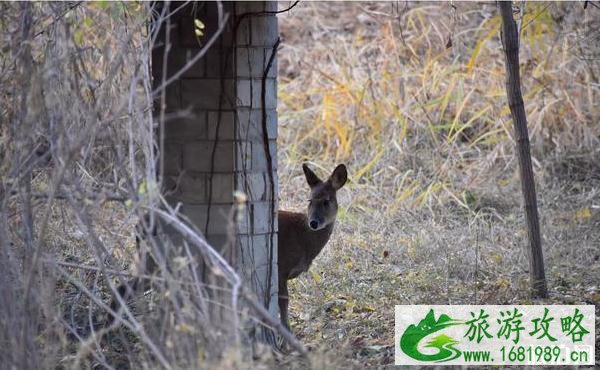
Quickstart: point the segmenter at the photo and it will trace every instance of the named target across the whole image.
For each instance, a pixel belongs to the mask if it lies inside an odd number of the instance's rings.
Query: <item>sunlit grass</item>
[[[280,208],[302,210],[308,191],[299,163],[307,160],[324,176],[339,162],[347,163],[351,182],[337,194],[341,205],[333,237],[311,267],[311,271],[290,282],[292,330],[315,351],[313,359],[316,368],[360,368],[393,364],[393,304],[538,304],[530,298],[527,256],[527,235],[521,202],[518,165],[510,111],[506,101],[504,60],[499,37],[500,22],[494,5],[457,3],[455,15],[449,4],[411,4],[398,10],[388,4],[299,4],[298,9],[280,19],[284,43],[280,56],[279,106]],[[597,246],[600,215],[596,206],[599,195],[600,110],[596,107],[600,90],[592,68],[576,51],[585,40],[582,35],[595,24],[581,9],[557,4],[527,3],[522,21],[521,62],[522,83],[537,187],[547,275],[550,291],[549,304],[598,303],[599,269]],[[590,52],[597,57],[599,50],[590,40]],[[556,23],[561,14],[569,22]],[[452,33],[452,48],[445,47]]]
[[[514,170],[515,148],[509,107],[506,102],[504,63],[499,36],[500,18],[484,6],[460,5],[454,22],[447,12],[447,5],[413,6],[398,18],[373,16],[373,24],[357,22],[351,32],[315,37],[294,52],[287,63],[297,71],[294,79],[282,74],[279,88],[281,129],[280,144],[284,165],[308,160],[328,168],[339,162],[350,163],[352,182],[388,189],[382,196],[387,197],[387,206],[396,207],[398,202],[418,207],[434,202],[463,204],[456,195],[466,190],[483,189],[506,180],[505,172]],[[563,52],[574,48],[577,41],[566,32],[556,39],[561,26],[551,16],[552,8],[545,4],[527,4],[522,21],[521,63],[523,90],[536,172],[543,171],[542,160],[559,149],[562,154],[593,152],[600,141],[600,113],[593,103],[600,92],[598,84],[589,85],[591,71],[574,55]],[[302,24],[292,15],[286,22],[318,32],[318,22],[313,25]],[[453,27],[453,46],[446,49],[445,40]],[[320,7],[313,6],[302,11],[317,13]],[[292,37],[291,45],[303,41]],[[461,11],[470,15],[461,18]]]

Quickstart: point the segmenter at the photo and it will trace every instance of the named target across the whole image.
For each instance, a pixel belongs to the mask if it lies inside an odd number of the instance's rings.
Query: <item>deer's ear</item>
[[[306,179],[308,184],[311,188],[321,183],[322,182],[314,172],[310,169],[306,163],[305,162],[302,166]]]
[[[331,176],[330,177],[330,181],[332,185],[332,186],[336,191],[343,187],[347,180],[347,170],[345,165],[343,164],[339,164],[334,170]]]

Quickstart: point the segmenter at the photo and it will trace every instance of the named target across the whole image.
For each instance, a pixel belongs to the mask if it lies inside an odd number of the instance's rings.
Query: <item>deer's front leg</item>
[[[279,295],[278,300],[280,312],[281,323],[289,330],[288,313],[288,302],[289,304],[288,291],[287,281],[284,277],[279,280]]]

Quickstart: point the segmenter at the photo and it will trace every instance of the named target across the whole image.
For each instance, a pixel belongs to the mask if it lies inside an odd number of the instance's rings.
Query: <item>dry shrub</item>
[[[162,197],[159,149],[162,138],[154,135],[165,120],[153,119],[153,101],[164,97],[165,91],[151,88],[150,60],[159,24],[166,23],[171,15],[165,8],[154,9],[152,3],[73,3],[0,3],[0,24],[4,31],[0,40],[0,115],[0,162],[0,361],[5,368],[171,368],[202,368],[216,365],[238,367],[262,350],[246,346],[260,328],[258,314],[237,273]],[[118,315],[108,306],[118,286],[134,276],[150,282],[153,291],[132,305],[118,297]],[[136,268],[135,260],[151,252],[160,268],[153,273]],[[267,362],[272,360],[269,352],[263,351]],[[164,224],[171,228],[167,238]],[[108,326],[112,315],[119,317]],[[138,253],[136,239],[141,240]]]

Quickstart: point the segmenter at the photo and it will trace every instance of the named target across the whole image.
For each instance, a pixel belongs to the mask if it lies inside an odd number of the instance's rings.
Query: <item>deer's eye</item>
[[[323,200],[323,203],[322,203],[324,207],[328,207],[329,205],[329,200]]]

